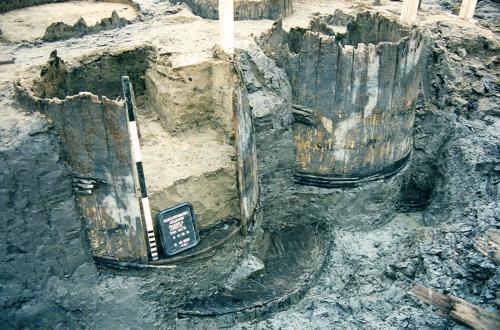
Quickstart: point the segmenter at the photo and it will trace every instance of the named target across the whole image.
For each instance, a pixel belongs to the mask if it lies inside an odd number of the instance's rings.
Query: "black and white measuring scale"
[[[161,212],[157,216],[157,223],[160,234],[164,255],[171,256],[177,254],[188,249],[192,248],[198,244],[200,240],[196,229],[195,220],[195,216],[192,205],[188,203],[184,203]],[[135,110],[135,103],[132,85],[128,76],[122,76],[122,84],[127,112],[129,133],[133,159],[135,163],[136,167],[135,171],[139,185],[141,198],[141,203],[145,220],[149,248],[153,262],[159,259],[151,212],[143,166]]]

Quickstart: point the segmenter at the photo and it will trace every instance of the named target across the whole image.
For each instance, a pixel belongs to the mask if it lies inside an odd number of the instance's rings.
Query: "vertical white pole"
[[[401,15],[401,19],[404,23],[412,25],[416,20],[418,11],[419,1],[420,0],[404,0],[403,3]]]
[[[222,46],[225,53],[232,55],[234,52],[234,0],[219,0],[219,4],[218,8],[219,12],[219,20],[221,35]]]
[[[477,2],[477,0],[463,0],[460,11],[459,16],[460,18],[468,20],[472,19],[472,18],[474,14]]]

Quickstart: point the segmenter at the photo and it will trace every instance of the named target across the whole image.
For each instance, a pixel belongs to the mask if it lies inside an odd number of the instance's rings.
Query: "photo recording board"
[[[194,247],[199,243],[199,237],[196,229],[195,216],[192,205],[188,203],[184,203],[172,208],[160,212],[157,217],[157,224],[159,229],[162,246],[165,255],[172,256],[179,253]]]

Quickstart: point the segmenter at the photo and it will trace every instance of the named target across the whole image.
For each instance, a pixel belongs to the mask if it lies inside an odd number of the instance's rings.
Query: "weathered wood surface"
[[[58,133],[77,182],[80,187],[85,186],[84,194],[78,194],[77,198],[85,221],[86,228],[94,256],[112,258],[124,261],[147,262],[147,254],[141,213],[135,189],[126,114],[124,104],[98,97],[89,93],[81,93],[75,96],[67,97],[63,100],[55,99],[41,99],[18,86],[19,100],[33,110],[39,111],[49,117]]]
[[[404,23],[409,24],[414,24],[416,20],[420,2],[419,0],[404,0],[403,3],[401,15],[401,19]]]
[[[476,242],[475,248],[484,255],[492,260],[495,264],[500,265],[500,231],[496,229],[488,229],[483,237],[479,237]]]
[[[500,314],[497,312],[491,312],[471,304],[464,300],[454,296],[442,294],[436,291],[416,283],[409,292],[411,294],[424,302],[437,308],[439,312],[445,315],[463,323],[477,330],[495,330],[500,329]]]
[[[317,176],[325,180],[361,179],[384,173],[393,172],[393,166],[408,157],[412,144],[412,130],[414,118],[413,105],[417,95],[419,76],[419,64],[424,42],[418,31],[409,31],[383,17],[365,14],[348,24],[347,34],[331,35],[331,31],[323,30],[329,20],[314,25],[312,30],[293,30],[288,33],[282,29],[281,22],[277,22],[270,33],[261,39],[261,44],[266,51],[276,58],[278,65],[284,68],[290,80],[296,111],[300,107],[307,108],[316,124],[304,123],[305,118],[299,118],[294,125],[294,137],[297,150],[297,176],[304,177]]]
[[[241,82],[240,75],[234,84],[233,101],[234,114],[235,118],[238,172],[238,185],[241,209],[242,229],[243,234],[247,233],[249,222],[253,217],[257,207],[259,194],[258,169],[255,134],[251,110],[247,99],[246,90]],[[237,67],[237,71],[242,70]]]
[[[461,6],[459,14],[459,17],[464,19],[469,20],[474,16],[475,10],[477,4],[477,0],[463,0]]]

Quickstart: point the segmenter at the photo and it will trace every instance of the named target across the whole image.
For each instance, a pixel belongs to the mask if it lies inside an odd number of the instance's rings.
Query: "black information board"
[[[195,217],[192,205],[188,203],[184,203],[161,212],[157,216],[157,223],[160,233],[163,250],[165,255],[170,256],[174,255],[191,248],[195,246],[199,243],[199,237],[196,230]]]

